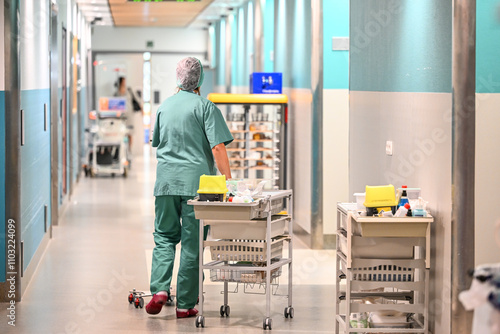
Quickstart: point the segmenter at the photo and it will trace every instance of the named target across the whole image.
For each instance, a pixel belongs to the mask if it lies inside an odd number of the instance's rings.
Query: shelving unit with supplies
[[[223,112],[229,128],[234,138],[233,142],[226,147],[228,155],[233,178],[263,180],[271,180],[271,189],[286,189],[286,133],[287,107],[288,99],[286,95],[278,94],[209,94],[208,99],[217,104]]]
[[[425,217],[371,217],[361,216],[356,212],[356,203],[337,203],[337,245],[336,268],[337,273],[336,286],[336,315],[335,319],[336,333],[429,333],[429,322],[428,318],[429,306],[430,248],[430,234],[433,217],[429,215]],[[408,315],[404,323],[373,323],[371,328],[356,328],[351,325],[351,319],[356,315],[372,312],[397,312]],[[341,281],[345,281],[345,290],[341,291]]]

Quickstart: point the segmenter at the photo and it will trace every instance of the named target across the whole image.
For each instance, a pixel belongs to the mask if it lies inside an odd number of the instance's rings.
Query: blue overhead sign
[[[259,72],[255,72],[250,75],[250,94],[282,94],[282,73],[271,73]]]

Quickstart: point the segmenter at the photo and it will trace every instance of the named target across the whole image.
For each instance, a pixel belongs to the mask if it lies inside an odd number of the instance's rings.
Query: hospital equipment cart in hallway
[[[244,292],[247,286],[258,286],[264,288],[266,300],[266,312],[263,321],[263,329],[272,329],[271,308],[271,296],[277,293],[278,281],[284,266],[288,266],[288,302],[283,311],[285,318],[293,318],[292,296],[293,206],[292,190],[269,190],[256,197],[254,202],[248,203],[214,202],[203,202],[196,199],[187,202],[194,207],[196,218],[200,220],[200,245],[199,286],[200,295],[199,312],[195,323],[196,327],[205,327],[203,284],[203,269],[210,269],[210,280],[224,283],[224,301],[219,313],[222,317],[230,315],[230,308],[228,298],[228,283],[243,284]],[[217,240],[203,241],[203,227],[210,224],[212,238]],[[212,262],[204,263],[203,254],[205,246],[210,248]],[[289,244],[287,257],[283,257],[283,250],[285,243]],[[273,293],[273,286],[277,289]]]
[[[429,333],[429,316],[430,240],[432,216],[420,217],[374,217],[362,216],[357,212],[355,203],[338,203],[337,209],[336,304],[335,333]],[[358,319],[363,319],[368,326],[355,327]],[[340,283],[345,280],[345,290],[342,292]],[[341,305],[345,311],[341,312]],[[371,317],[364,317],[369,313]]]

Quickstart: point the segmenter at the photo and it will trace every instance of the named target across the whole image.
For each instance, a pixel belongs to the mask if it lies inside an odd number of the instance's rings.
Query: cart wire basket
[[[353,280],[362,281],[368,281],[391,282],[412,282],[414,279],[414,268],[403,267],[394,265],[385,265],[380,265],[371,267],[357,268],[352,268]]]
[[[206,241],[205,244],[210,247],[211,255],[212,260],[234,262],[242,261],[257,262],[263,262],[267,261],[267,244],[265,240],[217,240],[215,241]],[[271,240],[271,258],[281,257],[283,249],[283,241],[288,240],[288,237],[278,237]]]
[[[262,270],[258,270],[259,266],[256,266],[256,270],[244,270],[238,269],[238,264],[234,264],[235,269],[210,269],[210,280],[213,282],[223,282],[223,281],[239,283],[255,283],[260,284],[266,282],[266,272]],[[282,266],[271,271],[271,282],[274,282],[277,277],[281,276],[282,271]]]

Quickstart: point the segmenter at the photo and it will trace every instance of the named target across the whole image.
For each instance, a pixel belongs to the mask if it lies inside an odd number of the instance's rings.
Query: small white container
[[[353,193],[354,197],[356,198],[357,208],[359,210],[365,211],[366,209],[364,205],[366,194],[367,193]]]

